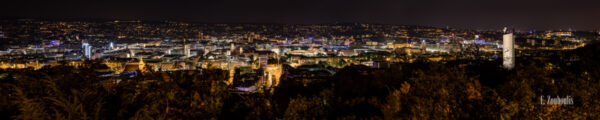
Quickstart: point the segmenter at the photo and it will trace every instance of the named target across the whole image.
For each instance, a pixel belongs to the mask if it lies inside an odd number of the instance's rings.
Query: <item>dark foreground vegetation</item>
[[[280,85],[270,93],[244,94],[232,93],[223,81],[227,79],[227,71],[216,70],[163,72],[149,73],[132,78],[125,78],[118,84],[111,86],[100,83],[105,80],[97,75],[94,71],[99,65],[90,62],[87,67],[75,68],[60,66],[35,70],[5,70],[0,73],[0,119],[600,119],[600,62],[598,45],[591,45],[571,52],[567,55],[541,59],[524,57],[517,59],[518,65],[514,70],[505,70],[500,67],[501,61],[456,61],[441,63],[418,62],[407,64],[397,64],[385,69],[375,69],[362,66],[347,66],[326,80],[318,80],[302,83],[292,79],[282,78]],[[572,96],[574,101],[574,105],[540,105],[541,95],[562,96]],[[562,60],[575,57],[576,61]]]

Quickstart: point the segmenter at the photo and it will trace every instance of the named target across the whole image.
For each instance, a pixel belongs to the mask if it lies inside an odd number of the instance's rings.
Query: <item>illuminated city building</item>
[[[147,72],[149,71],[145,68],[146,64],[144,62],[142,57],[139,57],[139,61],[137,62],[130,62],[126,63],[125,67],[122,74],[128,74],[130,73],[139,74],[137,73],[138,71],[142,73]]]
[[[514,67],[515,62],[514,57],[514,40],[513,33],[503,34],[503,64],[504,68],[509,69],[515,68]]]
[[[267,76],[266,87],[273,87],[278,86],[280,77],[281,77],[282,73],[282,69],[281,64],[268,64],[265,69],[265,75]]]
[[[91,59],[92,53],[91,54],[92,46],[88,44],[90,43],[83,43],[82,45],[82,49],[84,49],[83,51],[84,55],[87,59]]]
[[[184,53],[185,57],[191,57],[190,46],[191,45],[186,45],[188,44],[184,45]]]

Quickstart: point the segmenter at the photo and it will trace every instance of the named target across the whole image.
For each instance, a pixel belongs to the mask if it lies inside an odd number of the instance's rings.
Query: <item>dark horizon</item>
[[[505,27],[511,28],[516,30],[515,32],[525,33],[531,30],[538,31],[549,31],[547,30],[556,31],[567,31],[571,30],[575,31],[588,32],[596,31],[600,30],[600,29],[580,29],[570,28],[544,29],[522,29],[518,26],[509,25],[501,27],[495,28],[469,28],[446,26],[439,26],[423,24],[407,24],[385,23],[380,23],[358,22],[343,22],[335,21],[331,22],[309,23],[288,23],[266,22],[202,22],[185,20],[165,19],[160,20],[138,19],[130,19],[108,18],[78,18],[74,17],[70,18],[58,18],[24,17],[19,17],[11,16],[9,17],[2,17],[0,20],[19,20],[26,19],[46,21],[56,21],[54,22],[62,21],[73,22],[71,21],[94,22],[111,22],[116,20],[125,21],[136,21],[138,20],[143,23],[147,23],[172,22],[179,22],[195,24],[250,24],[283,25],[333,25],[338,24],[342,25],[357,24],[362,24],[385,25],[400,25],[418,27],[427,27],[447,29],[458,30],[488,31],[501,31]]]
[[[462,29],[500,29],[505,26],[513,26],[518,29],[525,30],[571,29],[580,30],[595,30],[600,28],[600,24],[593,21],[600,21],[600,8],[594,6],[600,3],[600,1],[586,0],[578,0],[566,2],[554,2],[538,0],[522,1],[515,0],[493,1],[460,0],[450,1],[435,0],[425,1],[406,0],[402,1],[364,1],[354,0],[342,1],[338,0],[330,1],[276,1],[272,0],[258,1],[241,1],[237,0],[223,1],[108,1],[101,0],[82,1],[13,1],[0,8],[0,16],[7,17],[7,16],[27,18],[44,18],[51,19],[74,18],[117,19],[134,19],[155,21],[160,20],[168,20],[207,23],[270,23],[293,24],[316,24],[338,22],[343,23],[370,23],[416,25],[457,28]]]

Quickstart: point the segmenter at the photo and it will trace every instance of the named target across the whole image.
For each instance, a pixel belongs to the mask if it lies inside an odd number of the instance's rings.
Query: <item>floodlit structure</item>
[[[427,49],[427,45],[425,40],[422,40],[421,45],[421,52],[424,53],[425,53]]]
[[[91,51],[92,47],[93,46],[90,45],[86,46],[85,51],[85,55],[88,59],[92,59],[91,55],[92,57],[92,55]]]
[[[184,53],[186,57],[191,57],[190,46],[191,45],[186,45],[188,44],[184,45]]]
[[[90,43],[82,43],[82,48],[84,52],[83,52],[85,57],[89,59],[91,59],[91,52],[92,46],[88,44]]]
[[[279,81],[282,74],[282,68],[281,64],[268,64],[266,67],[265,71],[265,75],[267,80],[264,82],[266,82],[265,86],[268,87],[273,87],[278,86]]]
[[[503,67],[507,69],[511,69],[514,68],[515,61],[514,58],[514,40],[513,33],[508,33],[503,35]]]
[[[188,44],[186,44],[186,39],[184,39],[183,44],[183,50],[185,57],[191,57],[190,47],[192,47]]]

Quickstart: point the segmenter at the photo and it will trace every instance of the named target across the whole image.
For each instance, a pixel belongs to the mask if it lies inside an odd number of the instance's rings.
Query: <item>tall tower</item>
[[[424,40],[422,40],[421,45],[421,52],[424,53],[426,52],[427,46],[426,41]]]
[[[503,36],[503,67],[507,69],[510,69],[514,68],[515,61],[514,58],[514,40],[513,33],[510,32],[510,33],[506,31],[506,27],[505,29],[505,33]]]
[[[184,49],[184,53],[186,57],[191,57],[190,52],[190,46],[186,44],[186,39],[184,39],[183,45]]]
[[[83,53],[86,58],[91,59],[91,50],[92,46],[88,43],[84,42],[83,44],[82,42],[82,47]]]
[[[114,44],[115,43],[111,42],[109,44],[109,50],[113,50],[114,48]]]
[[[141,56],[139,56],[139,60],[138,67],[140,68],[137,68],[141,71],[144,71],[145,67],[145,62],[144,64],[143,57]]]
[[[91,52],[92,47],[93,46],[90,45],[86,46],[85,51],[85,55],[86,55],[88,59],[92,59],[91,56],[92,55]]]
[[[230,50],[232,53],[235,49],[235,46],[233,42],[232,42],[230,46]]]

